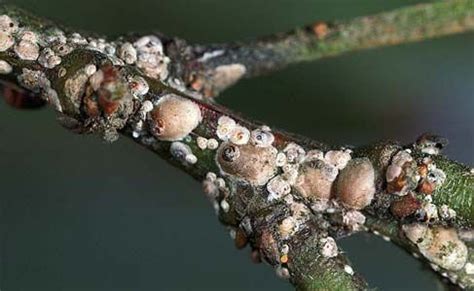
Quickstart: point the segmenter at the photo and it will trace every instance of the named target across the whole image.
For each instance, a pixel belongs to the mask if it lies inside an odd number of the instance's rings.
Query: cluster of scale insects
[[[168,142],[170,155],[185,166],[192,167],[199,163],[198,153],[192,151],[212,151],[218,171],[206,173],[203,183],[204,190],[218,212],[229,212],[232,206],[227,197],[235,194],[227,185],[228,180],[263,188],[268,202],[283,201],[290,210],[288,216],[282,219],[277,227],[279,240],[284,243],[277,246],[272,233],[262,233],[260,249],[273,250],[270,256],[277,256],[276,272],[280,277],[288,278],[292,275],[286,265],[290,259],[288,242],[299,231],[306,227],[306,223],[314,213],[341,213],[343,226],[353,231],[363,229],[366,219],[362,211],[373,202],[376,192],[376,171],[370,159],[354,157],[351,148],[342,148],[331,150],[309,149],[292,142],[278,142],[270,127],[251,128],[240,124],[230,116],[222,115],[214,120],[206,117],[197,101],[172,93],[149,96],[150,87],[144,77],[164,81],[169,77],[168,66],[170,59],[166,56],[160,39],[155,36],[144,36],[132,42],[123,41],[107,42],[103,39],[86,38],[76,33],[68,35],[58,29],[52,29],[44,35],[19,25],[17,21],[3,14],[0,18],[0,52],[12,52],[21,61],[38,63],[43,69],[23,68],[18,77],[18,83],[30,91],[41,94],[59,113],[63,111],[63,104],[44,71],[54,71],[60,79],[67,76],[62,89],[73,106],[94,120],[121,120],[111,127],[120,129],[128,124],[132,129],[132,136],[149,144],[159,141]],[[391,213],[400,220],[416,214],[422,222],[402,225],[402,229],[406,236],[418,249],[420,254],[430,261],[435,269],[440,269],[455,282],[455,271],[463,270],[470,276],[474,276],[474,265],[468,261],[468,250],[454,229],[428,228],[423,221],[450,220],[456,216],[456,212],[445,205],[438,207],[432,203],[431,194],[445,182],[446,177],[429,156],[438,154],[437,143],[426,137],[420,140],[415,147],[428,155],[420,161],[412,157],[410,149],[401,149],[394,153],[386,172],[387,195],[399,196],[390,206]],[[98,68],[93,62],[71,73],[61,66],[63,59],[78,49],[97,51],[106,56],[111,65]],[[225,86],[234,81],[246,71],[239,63],[220,68],[216,75]],[[334,238],[324,234],[319,240],[320,255],[326,258],[337,257],[340,252]],[[252,222],[244,218],[239,229],[232,229],[231,234],[240,246],[245,246],[245,237],[252,235]],[[201,137],[192,132],[204,121],[214,130]],[[12,74],[14,67],[5,60],[0,60],[0,74]],[[116,68],[124,66],[135,66],[142,75],[125,74]],[[204,54],[203,61],[223,53]],[[355,272],[347,264],[344,269],[350,276]],[[257,247],[252,254],[255,258],[262,255]],[[194,82],[191,87],[200,90],[200,83]]]

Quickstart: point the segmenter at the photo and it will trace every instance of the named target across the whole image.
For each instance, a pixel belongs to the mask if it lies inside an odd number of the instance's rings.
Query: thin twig
[[[282,69],[288,65],[305,61],[311,61],[355,51],[402,44],[466,32],[474,30],[474,5],[472,0],[450,0],[427,4],[406,7],[389,12],[343,21],[319,21],[307,26],[299,28],[285,34],[277,34],[252,41],[229,44],[224,44],[193,46],[183,63],[188,70],[183,70],[184,77],[192,88],[202,91],[205,96],[212,97],[233,84],[243,77],[249,78]]]

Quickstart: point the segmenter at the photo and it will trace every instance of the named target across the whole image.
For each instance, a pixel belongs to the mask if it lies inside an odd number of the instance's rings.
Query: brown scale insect
[[[123,101],[124,96],[123,95],[126,90],[123,84],[122,80],[120,80],[119,71],[112,66],[107,66],[102,68],[103,78],[100,83],[100,86],[96,91],[90,83],[86,90],[86,95],[84,98],[84,111],[91,117],[99,117],[102,111],[105,116],[110,116],[117,112]],[[116,99],[117,96],[123,99]]]
[[[436,184],[430,182],[425,179],[418,185],[417,190],[417,191],[424,194],[428,194],[429,195],[433,193],[436,187]]]
[[[421,178],[421,180],[416,190],[417,192],[425,194],[430,195],[434,192],[436,188],[436,184],[428,180],[427,177],[429,173],[428,167],[425,163],[421,163],[423,164],[418,165],[418,172]]]
[[[393,215],[399,219],[403,219],[411,215],[415,214],[415,213],[421,206],[421,201],[420,201],[411,193],[408,194],[393,202],[392,203],[390,207],[390,210]]]
[[[236,231],[236,235],[234,241],[235,245],[237,249],[242,249],[247,245],[248,241],[247,234],[246,236],[245,231],[239,228]]]

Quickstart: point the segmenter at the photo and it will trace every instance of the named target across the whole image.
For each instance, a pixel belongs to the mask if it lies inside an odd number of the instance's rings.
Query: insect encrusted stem
[[[474,173],[472,169],[447,159],[440,154],[447,141],[439,136],[425,134],[411,145],[400,145],[394,142],[385,142],[358,148],[331,146],[283,132],[246,119],[206,99],[206,93],[186,84],[179,72],[189,64],[177,55],[175,40],[156,35],[149,35],[119,38],[113,41],[77,33],[60,27],[17,9],[0,5],[0,77],[15,105],[22,105],[21,99],[25,97],[50,104],[58,112],[60,123],[75,133],[97,133],[110,143],[123,135],[132,139],[202,182],[204,192],[222,223],[227,226],[237,248],[250,247],[255,261],[264,260],[272,266],[279,277],[291,281],[299,290],[322,290],[333,289],[356,290],[367,289],[367,284],[355,271],[336,242],[340,238],[361,231],[382,231],[399,245],[420,257],[442,275],[461,287],[474,288],[474,259],[472,251],[474,212]],[[244,76],[247,72],[239,65],[227,64],[219,70],[227,85],[234,81],[234,72]],[[432,13],[452,5],[464,5],[467,1],[454,1],[450,4],[436,4],[405,9],[417,15],[429,8]],[[363,48],[363,35],[354,39],[353,48]],[[205,61],[220,57],[220,53],[200,57]],[[396,16],[388,14],[374,19],[384,20]],[[400,41],[419,39],[412,37]]]

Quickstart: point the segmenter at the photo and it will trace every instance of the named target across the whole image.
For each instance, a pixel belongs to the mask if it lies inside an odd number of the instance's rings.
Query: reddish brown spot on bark
[[[116,112],[118,110],[120,103],[114,100],[111,100],[111,92],[107,90],[103,89],[99,89],[98,94],[99,97],[98,101],[99,105],[105,114],[105,115],[109,116]]]
[[[154,110],[151,114],[153,122],[152,123],[151,129],[152,133],[156,136],[160,136],[163,132],[165,130],[165,126],[163,120],[159,117],[159,113],[158,110]]]
[[[269,263],[274,265],[278,263],[280,258],[279,257],[278,245],[277,244],[272,234],[269,230],[263,230],[263,231],[257,242],[258,245],[260,249],[260,253]]]
[[[421,193],[428,194],[432,194],[436,188],[436,184],[434,183],[430,183],[426,178],[428,174],[429,170],[427,165],[423,163],[418,166],[418,172],[421,178],[422,179],[417,188],[417,191]]]
[[[236,248],[238,249],[242,249],[247,245],[248,239],[245,233],[241,228],[237,229],[236,234],[235,240],[234,240]]]
[[[129,84],[130,89],[133,90],[139,88],[140,84],[139,83],[135,81],[131,81]]]
[[[207,86],[204,90],[203,95],[204,93],[204,97],[209,98],[213,97],[215,94],[215,93],[212,88],[207,88]]]
[[[198,77],[195,77],[191,82],[191,84],[190,85],[193,90],[197,91],[201,91],[203,89],[204,85],[204,83],[202,79]]]
[[[419,173],[421,178],[425,178],[427,176],[428,172],[428,166],[426,164],[422,164],[418,166],[418,173]]]
[[[392,203],[390,209],[393,215],[399,219],[402,219],[411,215],[415,213],[421,206],[421,202],[411,193],[410,193],[405,196],[404,196],[400,199],[393,202]]]
[[[125,85],[124,81],[120,76],[120,70],[114,67],[107,65],[100,69],[103,75],[100,83],[93,85],[89,83],[86,89],[86,93],[83,101],[84,107],[83,107],[86,114],[91,117],[98,117],[102,113],[106,116],[110,116],[116,113],[127,97],[129,84]],[[139,86],[139,84],[135,82],[135,86]]]
[[[410,163],[408,162],[402,167],[402,171],[399,176],[392,181],[388,183],[387,187],[387,191],[390,193],[400,192],[407,184],[407,179],[406,175],[407,171],[407,168],[410,167]]]
[[[288,263],[289,259],[288,255],[286,253],[284,256],[283,254],[280,258],[280,262],[283,264],[284,264]]]
[[[261,263],[261,257],[260,253],[258,249],[254,249],[253,251],[252,249],[251,255],[251,259],[253,263],[257,264]]]
[[[326,37],[328,33],[328,25],[324,22],[319,21],[312,25],[313,32],[318,39],[322,39]]]
[[[390,193],[398,192],[402,190],[406,184],[406,181],[404,175],[401,175],[393,181],[389,183],[387,187],[387,191]]]
[[[118,69],[112,66],[108,65],[109,66],[106,66],[101,69],[103,72],[104,76],[103,83],[108,83],[117,81],[118,77]]]
[[[426,194],[432,194],[434,191],[436,187],[437,186],[433,183],[428,182],[430,181],[424,180],[418,185],[417,191]]]
[[[94,100],[93,96],[92,96],[89,95],[84,98],[84,108],[88,116],[92,117],[96,117],[100,115],[100,111],[99,106],[96,100]]]

